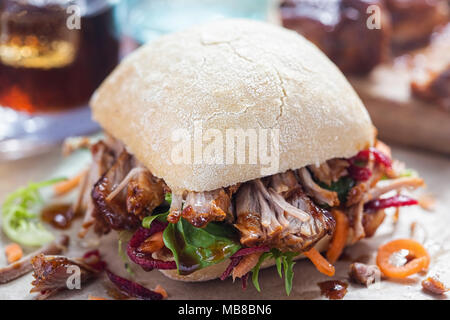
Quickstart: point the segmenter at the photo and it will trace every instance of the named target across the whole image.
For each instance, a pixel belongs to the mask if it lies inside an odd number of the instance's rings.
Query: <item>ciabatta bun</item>
[[[262,177],[262,164],[209,164],[205,161],[201,163],[175,164],[171,153],[179,142],[171,140],[174,129],[187,128],[193,137],[194,124],[201,123],[203,130],[216,129],[225,134],[225,129],[279,129],[279,164],[263,174],[270,175],[339,157],[350,157],[373,143],[373,129],[369,116],[360,99],[342,74],[329,59],[312,44],[297,33],[266,23],[243,20],[220,20],[165,36],[137,50],[126,58],[103,83],[91,100],[93,116],[105,130],[124,143],[130,151],[155,175],[163,179],[174,192],[185,190],[198,191],[207,191]]]

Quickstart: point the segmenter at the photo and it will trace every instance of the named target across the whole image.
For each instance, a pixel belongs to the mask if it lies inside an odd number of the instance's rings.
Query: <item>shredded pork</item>
[[[385,181],[382,183],[376,185],[372,188],[366,193],[364,198],[364,202],[367,202],[373,199],[376,199],[385,194],[391,191],[396,191],[402,189],[415,189],[424,186],[424,180],[416,177],[402,177],[404,178],[399,178]]]
[[[212,221],[223,221],[228,217],[232,217],[233,211],[231,200],[232,195],[230,190],[222,188],[213,191],[203,192],[189,192],[184,195],[176,195],[172,197],[172,203],[168,220],[173,223],[176,223],[180,217],[184,218],[196,227],[203,227]]]
[[[41,253],[35,256],[30,260],[34,271],[33,275],[34,279],[32,283],[33,287],[30,291],[30,293],[39,293],[36,299],[45,299],[51,295],[61,290],[68,288],[67,282],[70,276],[74,274],[74,270],[73,267],[78,267],[80,272],[80,282],[83,283],[96,276],[99,272],[103,270],[104,266],[99,257],[98,253],[87,256],[80,258],[70,259],[66,257],[62,256],[45,255]]]
[[[60,254],[67,249],[69,242],[69,237],[63,234],[62,236],[43,247],[34,252],[11,264],[6,267],[0,268],[0,284],[7,283],[24,275],[32,271],[33,267],[31,262],[34,256],[42,254],[47,255],[51,255]]]
[[[113,164],[95,185],[92,191],[92,198],[95,205],[94,216],[97,218],[106,222],[108,227],[116,230],[129,229],[134,229],[140,225],[142,219],[146,216],[151,214],[153,210],[164,202],[164,184],[162,180],[156,178],[146,169],[131,155],[125,150],[122,151]]]
[[[376,281],[380,281],[381,277],[381,272],[376,265],[367,265],[359,262],[355,262],[350,265],[350,269],[349,274],[351,280],[356,283],[368,286],[376,282]]]
[[[254,246],[267,245],[287,251],[303,251],[311,247],[319,240],[334,229],[334,220],[328,212],[316,206],[312,200],[307,196],[298,182],[293,171],[288,172],[270,177],[264,180],[258,179],[242,184],[236,196],[236,206],[237,222],[235,226],[241,233],[241,243],[246,246]]]
[[[88,172],[81,181],[78,197],[72,208],[75,213],[76,214],[84,212],[84,218],[82,227],[79,233],[79,237],[84,237],[92,225],[96,225],[94,228],[98,234],[103,234],[111,230],[104,220],[100,218],[95,219],[94,212],[96,209],[91,195],[92,187],[113,164],[115,156],[113,150],[108,147],[104,142],[100,141],[91,147],[92,159],[92,163]]]
[[[308,168],[318,180],[330,186],[333,182],[336,182],[342,177],[346,176],[348,173],[347,169],[350,164],[348,160],[342,159],[331,159],[319,165],[312,165],[308,166]]]
[[[388,164],[376,160],[375,156],[369,156],[364,168],[369,174],[363,179],[358,180],[354,178],[346,197],[328,188],[344,177],[353,177],[350,171],[354,169],[354,159],[332,159],[318,165],[312,165],[235,185],[210,191],[196,192],[187,190],[181,193],[173,193],[167,222],[176,223],[182,217],[196,227],[205,227],[208,223],[222,221],[233,224],[240,232],[240,242],[245,247],[267,246],[285,251],[306,251],[328,234],[332,234],[336,223],[328,210],[338,207],[348,216],[351,228],[350,235],[353,242],[373,235],[386,216],[383,210],[365,212],[365,204],[369,201],[378,199],[386,193],[407,188],[412,189],[422,186],[424,182],[418,178],[398,178],[394,168]],[[97,233],[102,234],[112,230],[135,229],[141,225],[141,221],[163,205],[165,193],[170,191],[163,181],[155,177],[119,142],[110,136],[91,147],[93,155],[93,163],[81,186],[81,193],[73,208],[86,211],[82,234],[92,225]],[[390,160],[390,150],[384,147],[384,153]],[[383,176],[390,177],[385,181],[380,181]],[[92,192],[88,188],[94,184]]]
[[[325,203],[331,207],[338,206],[339,204],[338,194],[336,192],[325,189],[319,186],[313,179],[307,168],[304,167],[298,170],[298,175],[303,186],[308,194],[314,198],[317,202],[321,203]]]

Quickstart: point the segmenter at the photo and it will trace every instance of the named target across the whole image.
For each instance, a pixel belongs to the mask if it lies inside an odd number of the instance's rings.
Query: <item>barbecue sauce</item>
[[[185,248],[185,244],[183,239],[179,232],[175,232],[175,245],[177,249],[177,252],[179,252],[179,273],[182,275],[187,275],[192,273],[198,269],[199,265],[198,261],[191,256],[185,253],[183,249]]]
[[[70,204],[64,204],[58,203],[60,204],[53,204],[49,206],[44,208],[41,213],[41,219],[46,222],[50,224],[54,227],[60,229],[66,229],[70,227],[72,221],[76,215],[72,209]]]
[[[337,280],[329,280],[331,281],[326,281],[318,283],[318,287],[319,286],[321,290],[321,294],[332,300],[339,300],[343,298],[346,294],[347,292],[348,284],[345,282]]]

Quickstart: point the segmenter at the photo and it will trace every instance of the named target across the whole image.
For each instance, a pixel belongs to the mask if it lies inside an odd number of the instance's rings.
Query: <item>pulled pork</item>
[[[336,192],[325,189],[321,187],[313,180],[311,175],[307,168],[302,168],[298,170],[298,175],[302,184],[306,190],[309,195],[319,203],[326,204],[331,207],[339,206],[339,202],[338,195]]]
[[[233,215],[233,210],[231,198],[235,189],[231,187],[229,188],[221,188],[216,190],[204,192],[188,192],[184,195],[174,194],[172,198],[172,202],[168,219],[169,222],[176,223],[180,217],[184,218],[196,227],[203,227],[212,221],[223,221],[228,217],[232,219]]]
[[[237,222],[235,226],[241,233],[241,243],[246,246],[257,246],[266,245],[286,251],[304,251],[311,247],[325,235],[332,233],[335,223],[331,215],[325,210],[320,208],[307,196],[298,182],[298,178],[292,170],[285,173],[275,175],[264,179],[258,179],[242,184],[236,196],[236,208]]]
[[[351,280],[356,283],[368,286],[376,282],[376,281],[380,281],[381,277],[381,272],[376,265],[367,265],[359,262],[355,262],[350,265],[350,269],[349,274]]]
[[[431,101],[436,103],[445,110],[450,110],[450,24],[449,22],[444,28],[435,33],[429,46],[415,53],[412,57],[413,68],[411,86],[412,93],[417,97],[426,101]]]
[[[153,176],[150,171],[141,165],[137,159],[126,151],[122,144],[110,137],[99,142],[91,147],[93,162],[88,173],[81,183],[81,190],[74,206],[75,212],[83,210],[85,214],[84,222],[79,236],[83,238],[93,224],[95,232],[99,234],[106,234],[111,230],[134,229],[138,227],[144,217],[151,214],[153,210],[164,202],[165,183]]]
[[[316,165],[312,165],[308,166],[308,168],[318,180],[323,182],[328,185],[330,185],[334,182],[336,182],[341,178],[349,174],[347,168],[351,165],[348,161],[344,159],[332,159],[318,166]]]
[[[204,192],[185,191],[180,193],[173,194],[167,221],[174,224],[182,217],[194,226],[200,228],[213,221],[223,221],[233,224],[239,231],[241,236],[240,241],[244,247],[261,247],[276,248],[282,251],[307,251],[326,235],[330,235],[334,232],[335,222],[329,210],[337,207],[348,216],[350,223],[350,240],[354,242],[373,235],[385,217],[384,208],[392,206],[412,205],[412,201],[384,201],[384,207],[380,208],[377,201],[386,193],[407,188],[413,189],[423,185],[422,179],[411,177],[399,177],[392,165],[389,148],[379,142],[376,148],[370,148],[349,159],[332,159],[321,164],[309,166],[232,186]],[[102,234],[113,230],[136,230],[141,224],[143,218],[150,215],[164,204],[165,193],[170,191],[163,181],[157,178],[147,169],[116,140],[108,136],[105,140],[97,143],[91,147],[93,155],[93,164],[82,184],[80,195],[75,205],[75,210],[86,210],[83,233],[92,225],[97,233]],[[89,185],[95,185],[91,193],[87,193]],[[389,178],[380,182],[383,177]]]
[[[87,174],[83,178],[80,184],[81,188],[77,199],[72,208],[76,215],[81,212],[85,212],[82,228],[79,233],[79,237],[84,237],[93,224],[95,231],[99,234],[107,233],[110,229],[106,222],[95,214],[94,213],[96,209],[91,194],[92,187],[112,165],[115,157],[114,153],[104,142],[100,141],[91,147],[92,158],[93,158],[91,166]]]
[[[37,299],[44,299],[53,294],[63,289],[67,288],[67,280],[74,272],[68,269],[74,266],[79,267],[80,273],[80,282],[83,283],[96,276],[104,269],[105,265],[100,259],[98,251],[92,251],[87,253],[81,258],[76,258],[72,259],[62,256],[55,256],[40,254],[33,257],[31,261],[34,271],[33,276],[35,279],[32,283],[33,287],[30,292],[33,293],[40,293]]]

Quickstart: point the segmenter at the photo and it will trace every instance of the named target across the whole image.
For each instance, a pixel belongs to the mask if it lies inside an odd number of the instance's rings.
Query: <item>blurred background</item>
[[[0,0],[0,161],[9,161],[46,152],[63,141],[66,137],[92,134],[100,129],[91,121],[88,101],[94,91],[122,58],[142,44],[153,41],[160,36],[204,21],[231,17],[266,20],[299,32],[315,43],[349,77],[356,88],[363,81],[373,78],[374,71],[387,64],[407,66],[408,76],[403,87],[393,90],[395,94],[407,89],[407,97],[436,107],[437,112],[450,109],[450,55],[449,0],[190,0]],[[447,121],[437,134],[439,147],[448,142],[447,148],[439,148],[450,154],[450,125]],[[376,113],[368,107],[376,125],[383,127]],[[425,145],[429,145],[430,136],[420,133],[425,139]],[[434,119],[443,119],[439,112]],[[365,89],[357,90],[363,97]],[[413,119],[408,122],[416,126]],[[395,71],[397,77],[402,73]]]

